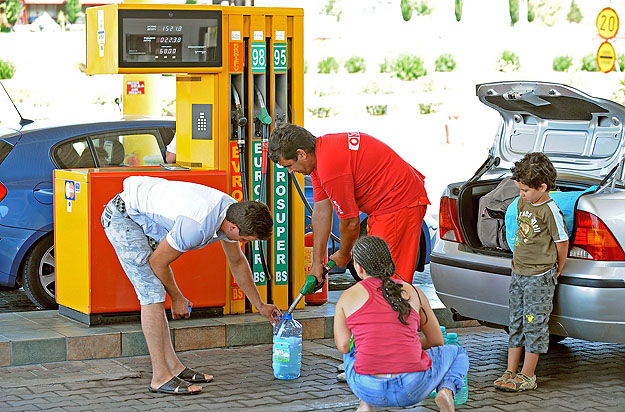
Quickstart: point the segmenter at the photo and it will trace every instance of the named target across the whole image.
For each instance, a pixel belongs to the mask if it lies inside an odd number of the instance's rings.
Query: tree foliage
[[[455,16],[457,21],[460,22],[462,15],[462,9],[463,5],[462,0],[455,0]]]
[[[67,20],[72,24],[74,24],[82,11],[81,5],[79,0],[67,0],[66,3],[66,10]]]
[[[519,20],[519,0],[509,0],[509,12],[511,21],[511,25],[514,26]]]

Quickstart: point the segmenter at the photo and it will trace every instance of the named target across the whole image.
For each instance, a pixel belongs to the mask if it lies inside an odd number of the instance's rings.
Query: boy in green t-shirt
[[[548,325],[550,314],[553,308],[553,298],[557,279],[563,268],[568,250],[568,234],[562,213],[550,196],[548,191],[555,188],[557,173],[549,158],[542,153],[535,152],[526,154],[512,169],[512,178],[520,191],[520,198],[518,202],[517,230],[512,261],[512,273],[509,294],[509,338],[507,368],[503,375],[494,382],[496,388],[506,391],[518,392],[537,388],[535,372],[540,353],[547,353],[549,342],[549,330]],[[525,356],[521,373],[516,374],[524,347]]]

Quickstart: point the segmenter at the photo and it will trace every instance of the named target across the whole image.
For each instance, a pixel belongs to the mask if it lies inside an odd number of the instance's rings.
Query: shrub
[[[599,71],[596,61],[596,55],[591,53],[584,56],[581,60],[581,70],[586,71],[592,72],[596,72]]]
[[[625,105],[625,79],[624,79],[619,82],[620,83],[620,87],[615,90],[610,100],[614,101],[622,105]]]
[[[0,58],[0,80],[9,79],[10,79],[14,76],[15,70],[15,66],[11,61]]]
[[[74,24],[78,18],[82,10],[80,2],[80,0],[67,0],[66,3],[67,20],[72,24]]]
[[[625,54],[619,54],[621,55],[617,55],[617,63],[621,72],[625,72]]]
[[[568,70],[571,66],[573,61],[573,57],[568,55],[565,55],[561,56],[556,56],[553,60],[552,67],[554,71],[559,72],[564,72]]]
[[[520,68],[520,61],[517,55],[513,52],[509,50],[504,50],[501,55],[497,63],[497,70],[501,72],[509,72],[517,70]]]
[[[519,18],[519,0],[509,0],[509,12],[511,21],[511,25],[513,26],[518,22]]]
[[[305,59],[304,62],[304,74],[306,74],[308,69],[308,60]]]
[[[393,93],[393,88],[387,85],[381,86],[378,83],[374,82],[369,82],[365,87],[364,86],[360,92],[362,94],[374,95],[375,94],[389,94]]]
[[[441,54],[435,61],[435,72],[450,72],[454,70],[456,66],[456,63],[453,54]]]
[[[457,22],[460,22],[462,15],[462,9],[463,5],[462,0],[455,0],[455,10],[454,8],[455,16]]]
[[[419,103],[419,112],[424,115],[433,113],[437,112],[437,107],[440,103]]]
[[[364,58],[359,56],[353,56],[347,60],[345,64],[345,67],[348,72],[348,73],[352,73],[365,72],[366,70],[366,63]]]
[[[433,10],[429,5],[428,1],[426,0],[421,0],[417,3],[413,3],[413,8],[416,13],[421,16],[427,15],[431,14]]]
[[[420,57],[410,53],[403,53],[396,57],[393,61],[391,69],[392,73],[401,80],[409,81],[418,79],[420,77],[428,74],[423,61]]]
[[[528,22],[533,22],[535,19],[535,5],[534,1],[530,0],[528,0],[528,4],[527,17]]]
[[[340,21],[340,18],[342,14],[342,11],[338,4],[340,2],[337,0],[328,0],[324,5],[321,10],[321,14],[323,14],[336,17],[337,22]]]
[[[536,8],[536,15],[545,25],[550,27],[554,25],[558,20],[561,13],[561,5],[559,1],[547,0],[540,0]]]
[[[392,69],[392,61],[387,57],[385,57],[383,62],[381,63],[379,67],[380,69],[380,73],[391,73]]]
[[[387,105],[367,105],[366,108],[368,114],[372,116],[377,116],[386,115],[387,113]]]
[[[338,63],[334,57],[328,57],[318,62],[318,73],[323,74],[337,73],[339,68],[339,64]]]
[[[310,108],[306,109],[312,114],[312,116],[319,118],[326,118],[337,115],[336,114],[336,110],[332,107],[320,107],[316,108]]]
[[[580,23],[583,18],[581,11],[578,6],[575,2],[575,0],[571,0],[571,4],[570,7],[569,12],[567,15],[567,21],[571,23]]]
[[[0,5],[0,15],[4,15],[5,21],[0,21],[0,27],[2,32],[9,32],[16,22],[20,14],[22,13],[23,5],[20,0],[6,0],[4,4]]]
[[[413,11],[413,8],[410,0],[401,0],[400,5],[401,12],[403,20],[405,21],[409,21],[411,19]]]

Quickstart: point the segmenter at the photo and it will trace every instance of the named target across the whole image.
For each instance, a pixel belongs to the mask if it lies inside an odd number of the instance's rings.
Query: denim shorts
[[[556,266],[545,273],[531,276],[521,276],[513,271],[509,291],[509,348],[525,347],[526,352],[533,353],[547,353],[549,344],[549,328],[548,324],[553,307],[553,301],[556,283]]]
[[[153,272],[149,263],[149,258],[153,251],[153,247],[140,226],[136,223],[126,213],[119,212],[112,199],[107,205],[101,217],[102,226],[117,255],[123,269],[134,288],[141,305],[165,302],[166,292],[162,283]]]
[[[344,360],[346,380],[354,393],[361,400],[371,405],[381,407],[404,407],[416,404],[427,397],[435,389],[449,388],[454,394],[464,386],[464,379],[468,371],[469,365],[468,353],[460,346],[450,345],[444,345],[431,348],[425,351],[432,361],[430,369],[418,372],[402,373],[390,378],[384,378],[367,375],[358,375],[353,368],[356,354],[354,348],[350,353],[344,354]]]

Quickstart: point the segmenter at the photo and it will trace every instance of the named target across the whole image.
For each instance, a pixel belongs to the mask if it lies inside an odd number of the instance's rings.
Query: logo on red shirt
[[[332,201],[335,206],[335,207],[337,214],[341,215],[344,214],[344,213],[341,208],[338,202],[334,200],[335,201]]]
[[[359,150],[360,140],[360,136],[359,132],[349,132],[347,133],[349,149],[351,150],[355,150],[355,151]]]

